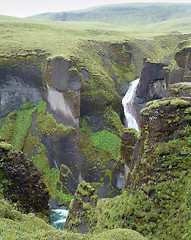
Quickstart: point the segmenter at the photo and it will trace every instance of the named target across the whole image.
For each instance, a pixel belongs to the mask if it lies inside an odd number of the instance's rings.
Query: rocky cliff
[[[52,199],[63,199],[60,203],[66,203],[64,194],[74,194],[78,184],[83,180],[94,183],[97,187],[99,196],[115,196],[124,187],[124,168],[120,156],[120,136],[123,130],[122,121],[124,117],[121,99],[128,87],[129,82],[139,75],[143,64],[143,57],[151,57],[150,46],[146,41],[117,43],[88,41],[85,46],[81,46],[83,50],[79,58],[72,57],[68,59],[61,57],[51,58],[48,53],[39,50],[31,54],[1,57],[0,62],[0,101],[1,123],[0,135],[13,145],[16,149],[21,150],[32,160],[41,172],[50,192]]]
[[[191,100],[189,97],[173,98],[153,101],[149,103],[146,108],[142,110],[141,127],[141,135],[136,144],[134,152],[130,160],[130,173],[127,178],[126,185],[126,189],[123,194],[112,199],[99,199],[95,208],[89,208],[88,217],[85,208],[81,209],[80,215],[86,216],[85,222],[90,225],[90,231],[101,232],[106,229],[121,228],[131,228],[143,234],[149,239],[189,239],[190,235],[189,228],[190,230],[189,220],[191,216],[190,205],[190,159],[191,155],[190,146],[190,135],[191,131],[190,124],[190,114]],[[124,154],[129,152],[129,147],[128,140],[132,134],[126,133],[123,137],[122,153],[124,161],[129,163],[128,157]],[[126,142],[126,152],[124,151]],[[72,227],[75,228],[74,222]]]
[[[103,232],[107,229],[130,228],[141,233],[149,239],[188,239],[191,237],[189,220],[191,217],[190,189],[191,185],[190,178],[191,174],[190,169],[190,161],[191,155],[190,140],[191,130],[190,126],[191,120],[191,113],[190,82],[182,82],[171,84],[166,78],[165,73],[160,80],[156,77],[159,81],[162,80],[168,88],[156,97],[161,99],[148,102],[141,112],[141,132],[140,136],[135,130],[129,129],[123,131],[120,151],[122,159],[127,167],[126,172],[126,180],[125,189],[121,196],[114,197],[113,199],[99,199],[93,207],[86,208],[87,202],[81,204],[80,208],[75,208],[75,216],[72,211],[76,205],[71,203],[71,210],[69,214],[69,218],[74,220],[66,226],[69,230],[77,228],[79,232],[84,232],[91,231],[95,233]],[[163,74],[162,69],[166,71],[163,64],[157,64],[147,63],[143,72],[143,76],[159,76]],[[189,64],[189,59],[186,53],[187,64],[183,66],[183,71]],[[83,226],[85,222],[86,228],[84,231]],[[152,97],[148,93],[148,99]],[[147,82],[149,87],[149,81],[145,81]],[[176,53],[175,58],[178,58]]]
[[[169,84],[181,82],[190,82],[191,80],[191,72],[190,74],[191,66],[191,61],[190,54],[191,48],[189,47],[190,43],[189,39],[188,41],[184,41],[179,44],[173,60],[171,62],[170,66],[166,68],[164,73],[165,75],[165,81]]]

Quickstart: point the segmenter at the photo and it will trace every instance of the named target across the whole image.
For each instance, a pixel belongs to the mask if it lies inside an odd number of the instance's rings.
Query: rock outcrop
[[[148,183],[157,172],[163,172],[165,175],[165,169],[161,166],[166,163],[161,162],[161,158],[156,153],[159,149],[165,154],[165,146],[165,142],[172,141],[175,139],[180,137],[180,131],[190,124],[190,114],[191,98],[187,97],[183,97],[179,98],[172,98],[160,100],[156,100],[148,103],[146,107],[142,110],[141,129],[140,145],[138,151],[138,156],[134,159],[134,163],[131,170],[135,173],[130,175],[125,187],[135,189],[143,184]],[[169,154],[174,149],[170,147]],[[162,145],[164,149],[162,150]],[[161,143],[164,142],[164,145]]]
[[[128,128],[126,129],[125,129],[121,137],[122,140],[120,148],[120,153],[123,161],[125,165],[125,176],[126,180],[129,173],[129,169],[131,168],[132,162],[132,158],[134,153],[135,147],[138,137],[139,133],[134,129]]]
[[[152,100],[161,98],[165,96],[166,88],[166,83],[164,79],[163,68],[167,65],[165,65],[161,63],[157,63],[145,62],[144,65],[142,72],[141,71],[141,76],[137,90],[137,98],[140,98],[140,101],[145,102]]]
[[[40,173],[31,160],[27,159],[25,155],[21,151],[17,152],[12,145],[8,144],[2,139],[0,141],[0,182],[3,187],[3,193],[4,197],[15,203],[20,207],[27,213],[32,212],[38,212],[43,214],[47,216],[49,215],[49,207],[48,203],[49,199],[49,195],[48,190],[44,182]]]
[[[97,192],[95,188],[93,188],[90,184],[85,182],[86,181],[82,181],[77,190],[74,196],[74,198],[72,202],[71,201],[70,209],[64,228],[67,229],[82,233],[86,233],[88,232],[90,227],[89,222],[88,220],[91,209],[94,209],[97,204],[98,198]]]
[[[179,82],[181,83],[171,84],[169,85],[168,90],[166,94],[166,96],[171,97],[191,97],[191,82]]]
[[[180,43],[177,51],[175,54],[174,58],[169,67],[165,69],[165,74],[164,72],[165,77],[165,81],[169,84],[177,83],[182,82],[191,82],[191,48],[186,46],[190,43],[187,43],[187,41],[183,41],[185,42]]]
[[[190,125],[191,121],[191,97],[171,98],[156,100],[148,103],[146,108],[142,110],[141,128],[142,130],[141,135],[137,142],[131,160],[131,168],[126,183],[126,189],[123,194],[112,199],[99,199],[94,209],[90,209],[89,218],[86,218],[91,231],[98,232],[103,232],[107,229],[124,228],[130,228],[137,231],[150,239],[158,238],[161,239],[182,239],[185,235],[189,240],[190,236],[190,227],[189,220],[191,216],[190,205],[191,207],[190,188],[191,184],[190,179],[191,175],[190,168],[191,149],[190,144],[191,129]],[[125,148],[127,137],[123,137],[122,149]],[[128,156],[123,156],[124,159],[128,159]],[[124,155],[126,151],[121,151]]]

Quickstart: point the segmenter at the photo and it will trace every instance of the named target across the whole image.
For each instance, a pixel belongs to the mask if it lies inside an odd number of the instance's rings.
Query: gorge
[[[0,234],[8,238],[10,234],[13,239],[76,239],[149,239],[161,240],[190,239],[190,163],[191,151],[190,144],[191,102],[190,85],[191,79],[190,34],[173,32],[153,35],[138,35],[135,39],[129,37],[131,32],[106,25],[94,26],[80,23],[43,23],[20,20],[16,23],[10,19],[1,21],[2,36],[7,37],[7,29],[14,34],[9,36],[9,46],[3,41],[0,59],[0,179]],[[64,229],[59,231],[49,225],[48,208],[65,210],[63,206],[69,207],[69,214]],[[135,120],[128,120],[129,108],[134,116]],[[38,49],[34,44],[38,38]],[[125,115],[128,122],[123,125]],[[134,122],[138,118],[138,125]],[[36,35],[37,28],[40,34]],[[22,47],[17,46],[18,42]],[[56,219],[57,223],[62,222]]]

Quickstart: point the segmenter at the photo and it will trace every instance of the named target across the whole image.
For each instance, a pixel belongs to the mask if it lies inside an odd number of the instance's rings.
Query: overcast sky
[[[191,3],[191,0],[158,0],[154,1],[150,0],[139,0],[135,1],[131,0],[0,0],[0,15],[5,15],[19,17],[25,17],[41,13],[50,12],[67,11],[74,10],[83,9],[95,6],[111,4],[127,3],[132,2],[166,2],[183,3],[183,2],[187,3]]]

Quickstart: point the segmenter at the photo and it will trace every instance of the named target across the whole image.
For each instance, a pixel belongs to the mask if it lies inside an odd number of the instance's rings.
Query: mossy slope
[[[149,239],[167,239],[171,240],[182,239],[187,239],[191,238],[190,225],[191,212],[190,207],[190,192],[191,184],[190,179],[191,175],[190,168],[190,160],[191,154],[190,141],[191,129],[189,125],[190,121],[188,117],[191,100],[189,97],[180,99],[169,99],[151,102],[142,112],[142,132],[138,144],[139,146],[137,154],[133,156],[129,177],[126,184],[126,189],[121,195],[111,199],[102,199],[98,200],[96,208],[90,209],[90,212],[86,220],[89,224],[90,230],[95,233],[105,231],[105,229],[125,228],[130,228],[141,233]]]

